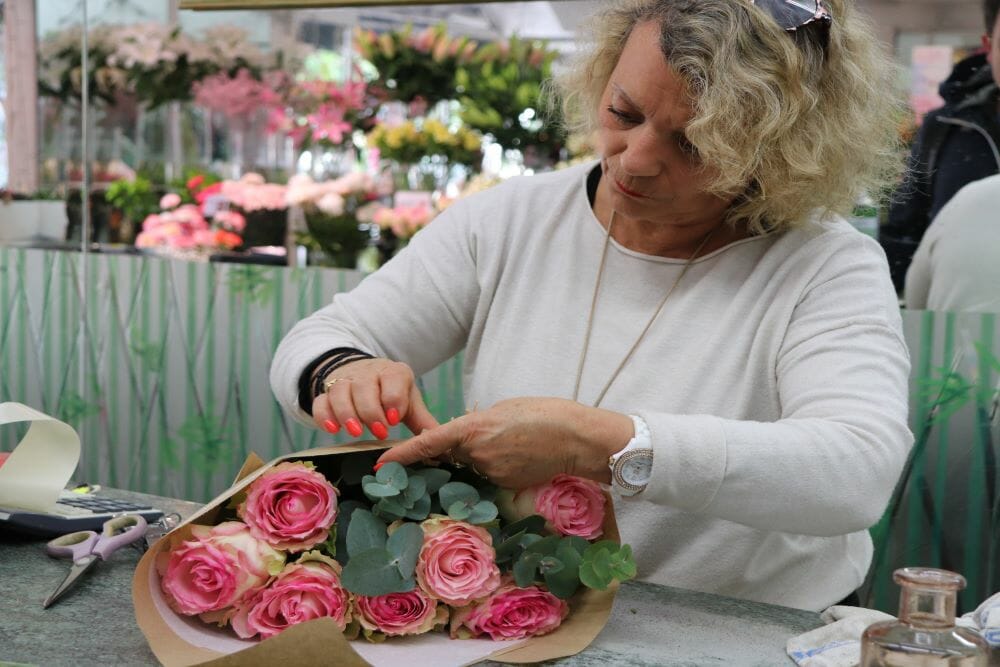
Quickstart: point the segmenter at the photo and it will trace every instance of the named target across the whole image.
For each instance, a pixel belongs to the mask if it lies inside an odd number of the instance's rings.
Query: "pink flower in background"
[[[279,549],[287,550],[294,553],[304,551],[326,540],[329,536],[329,531],[337,516],[337,491],[321,473],[303,463],[282,462],[254,481],[248,488],[246,500],[238,507],[237,515],[246,522],[254,535]]]
[[[244,216],[238,212],[229,210],[223,210],[216,213],[213,217],[213,221],[225,229],[238,233],[244,231],[246,224],[246,220]]]
[[[383,229],[389,229],[399,238],[408,239],[429,223],[435,214],[431,208],[425,205],[417,205],[413,206],[383,207],[374,213],[373,221]]]
[[[515,492],[505,490],[498,494],[497,504],[506,519],[515,520],[534,514],[544,516],[551,531],[564,535],[577,536],[589,540],[602,536],[607,500],[601,486],[592,480],[562,474],[545,484]]]
[[[175,193],[166,193],[160,200],[159,204],[160,208],[169,210],[175,208],[181,204],[181,197]]]
[[[298,561],[288,565],[269,585],[238,605],[230,620],[233,629],[241,638],[250,638],[259,634],[261,639],[266,639],[281,632],[289,626],[322,617],[332,617],[343,632],[351,618],[351,595],[340,585],[341,564],[317,551],[305,553]]]
[[[280,210],[286,208],[287,187],[279,184],[266,183],[260,175],[251,173],[246,175],[237,181],[228,180],[223,182],[220,191],[221,195],[233,205],[247,212],[262,210]]]
[[[495,561],[495,555],[490,534],[483,528],[451,519],[435,517],[420,523],[424,533],[423,545],[419,554],[415,572],[418,583],[431,597],[453,606],[463,606],[488,595],[500,585],[500,573]]]
[[[352,128],[351,124],[345,121],[345,108],[332,104],[322,104],[315,112],[308,115],[307,120],[312,132],[313,140],[327,140],[335,144],[342,144],[345,134],[350,132]]]
[[[451,637],[477,637],[485,634],[493,640],[515,640],[547,634],[558,628],[569,612],[568,604],[551,593],[537,586],[520,588],[509,578],[488,598],[474,605],[454,610],[451,620]]]
[[[332,216],[339,216],[343,214],[345,209],[345,201],[343,197],[334,192],[326,192],[316,203],[316,207],[325,214]]]
[[[354,601],[355,617],[363,628],[369,631],[382,633],[389,636],[414,635],[425,633],[446,623],[448,619],[448,608],[439,604],[418,588],[410,592],[389,594],[375,597],[355,596]]]
[[[246,595],[252,594],[282,569],[286,556],[262,541],[254,538],[244,523],[232,521],[211,527],[196,525],[191,526],[191,539],[160,555],[156,560],[161,586],[170,607],[181,614],[192,615],[221,610],[234,604]]]
[[[258,110],[270,107],[278,103],[279,99],[276,93],[265,83],[254,78],[250,71],[244,68],[239,70],[235,76],[231,77],[224,72],[210,76],[193,84],[195,102],[201,106],[223,114],[232,119],[247,119]]]

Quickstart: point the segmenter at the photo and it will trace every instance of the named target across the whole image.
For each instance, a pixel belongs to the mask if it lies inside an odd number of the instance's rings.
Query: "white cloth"
[[[616,507],[623,539],[633,546],[642,580],[817,611],[835,603],[861,585],[873,552],[867,529],[881,517],[912,441],[907,422],[909,360],[901,334],[901,318],[884,255],[875,242],[841,220],[733,243],[696,260],[600,406],[644,418],[651,430],[655,467],[647,490]],[[420,375],[464,349],[464,398],[467,405],[490,406],[501,400],[521,396],[571,397],[606,231],[591,210],[584,185],[593,164],[514,180],[455,203],[380,270],[292,329],[276,352],[271,373],[273,391],[286,410],[307,421],[297,406],[298,379],[304,368],[325,350],[347,345],[409,364]],[[640,254],[611,242],[579,399],[591,405],[681,270],[685,261]]]
[[[942,209],[928,228],[919,245],[906,275],[904,298],[907,308],[945,311],[1000,312],[1000,174],[974,182],[961,189]]]
[[[870,624],[897,618],[879,611],[851,606],[833,606],[823,612],[820,617],[826,625],[789,639],[786,646],[786,653],[801,667],[854,667],[860,663],[861,635]],[[976,610],[956,619],[956,624],[978,631],[989,643],[992,651],[1000,651],[1000,592],[985,601]]]

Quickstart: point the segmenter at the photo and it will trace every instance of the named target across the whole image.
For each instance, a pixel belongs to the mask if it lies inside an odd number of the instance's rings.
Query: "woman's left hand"
[[[466,465],[501,487],[519,489],[543,483],[562,473],[593,479],[604,483],[611,482],[607,458],[622,449],[633,435],[632,421],[627,415],[585,406],[572,401],[554,398],[519,398],[503,401],[486,410],[473,412],[428,430],[383,453],[378,463],[397,462],[407,465],[426,459],[442,458]]]

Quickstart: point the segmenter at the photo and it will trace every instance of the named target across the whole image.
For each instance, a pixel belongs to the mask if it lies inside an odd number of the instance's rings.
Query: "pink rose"
[[[418,588],[409,592],[370,597],[364,596],[354,596],[354,607],[356,618],[364,629],[371,632],[380,632],[389,636],[414,635],[428,632],[436,627],[444,625],[448,619],[448,610]]]
[[[453,606],[464,606],[493,592],[500,584],[500,573],[495,561],[495,552],[492,546],[492,536],[484,529],[464,522],[435,517],[424,521],[421,525],[424,532],[424,541],[416,564],[416,577],[419,584],[431,597]]]
[[[507,578],[502,586],[488,598],[472,606],[454,610],[451,620],[451,637],[476,637],[486,634],[493,640],[513,640],[547,634],[557,629],[569,611],[568,604],[551,593],[537,586],[518,588],[512,580]]]
[[[246,500],[238,506],[237,515],[245,521],[253,535],[276,548],[294,552],[305,551],[329,538],[329,530],[337,516],[337,491],[320,472],[303,463],[282,462],[254,481],[248,488]]]
[[[550,530],[563,535],[578,536],[588,540],[596,539],[602,535],[606,504],[606,497],[600,485],[594,481],[560,473],[548,483],[516,492],[502,491],[498,496],[497,503],[505,519],[516,520],[535,513],[544,517]]]
[[[181,197],[175,193],[166,193],[159,201],[160,208],[168,210],[175,208],[181,204]]]
[[[250,638],[259,634],[261,639],[266,639],[293,625],[321,617],[332,617],[343,631],[351,619],[351,595],[341,586],[340,579],[341,568],[338,562],[314,550],[305,554],[297,561],[287,566],[270,584],[239,604],[230,620],[233,629],[240,638]]]
[[[271,576],[280,572],[284,564],[285,556],[264,542],[255,538],[242,522],[231,521],[212,527],[195,525],[191,527],[192,538],[157,557],[157,568],[161,578],[161,587],[171,608],[181,614],[192,615],[222,610],[236,603],[245,596],[251,595],[266,583]]]

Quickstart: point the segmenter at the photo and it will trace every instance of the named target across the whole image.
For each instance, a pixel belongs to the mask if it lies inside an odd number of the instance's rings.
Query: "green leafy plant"
[[[114,207],[120,210],[126,218],[136,223],[142,222],[148,215],[159,211],[158,197],[150,180],[138,175],[135,179],[121,179],[113,182],[105,192],[105,200]]]

